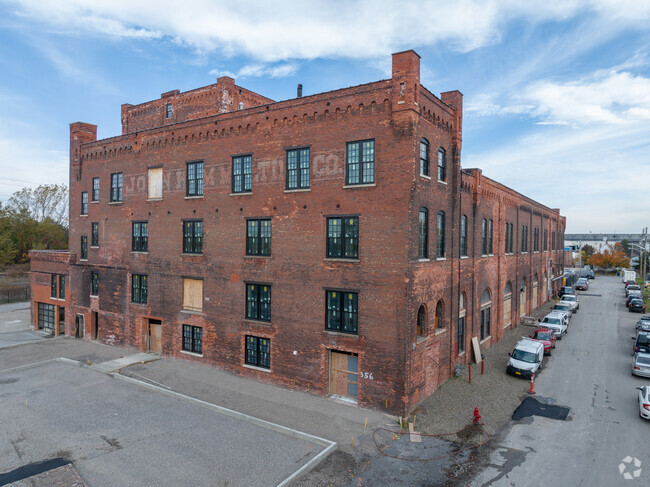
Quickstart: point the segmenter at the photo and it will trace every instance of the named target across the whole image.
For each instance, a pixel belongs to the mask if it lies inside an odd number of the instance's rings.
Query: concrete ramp
[[[134,364],[142,364],[158,360],[162,357],[154,353],[143,353],[138,353],[110,361],[92,365],[88,368],[105,373],[113,373]]]

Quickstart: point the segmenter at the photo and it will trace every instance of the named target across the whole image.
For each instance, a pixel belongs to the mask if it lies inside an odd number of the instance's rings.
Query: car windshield
[[[538,333],[534,334],[534,338],[541,340],[550,340],[551,338],[548,332],[536,332]]]
[[[523,351],[524,350],[515,349],[511,355],[513,359],[519,360],[525,362],[531,363],[535,363],[536,361],[536,356],[534,353]]]
[[[569,305],[567,304],[556,304],[553,309],[563,310],[567,310],[569,309]]]
[[[566,296],[566,295],[562,297],[562,301],[571,302],[575,301],[575,296]]]
[[[559,318],[549,317],[545,317],[542,322],[542,323],[559,324],[560,324],[560,320]]]
[[[645,365],[650,365],[650,357],[648,356],[638,356],[636,360],[637,365],[638,364]]]

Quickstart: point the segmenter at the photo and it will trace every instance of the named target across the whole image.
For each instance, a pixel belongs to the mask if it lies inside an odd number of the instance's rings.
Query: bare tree
[[[49,184],[41,185],[34,189],[30,188],[24,188],[11,196],[6,207],[18,213],[25,212],[32,218],[38,222],[42,222],[49,218],[54,222],[67,228],[68,224],[68,190],[66,185]]]

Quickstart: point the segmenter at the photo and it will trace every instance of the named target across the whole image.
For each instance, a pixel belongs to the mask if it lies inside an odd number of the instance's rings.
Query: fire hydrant
[[[473,420],[475,425],[478,424],[481,418],[481,416],[479,413],[478,407],[475,407],[474,412],[474,420]]]

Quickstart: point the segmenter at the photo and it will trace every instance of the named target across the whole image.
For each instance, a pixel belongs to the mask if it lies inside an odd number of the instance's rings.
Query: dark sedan
[[[643,300],[638,298],[633,298],[630,302],[629,307],[629,311],[632,312],[638,312],[645,313],[646,309],[646,308],[645,304]]]

